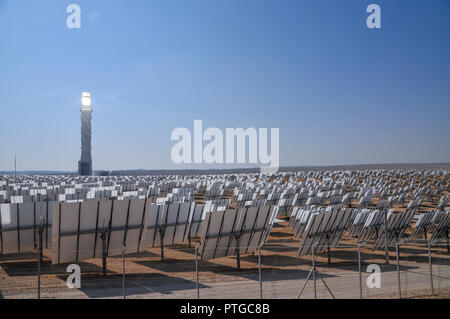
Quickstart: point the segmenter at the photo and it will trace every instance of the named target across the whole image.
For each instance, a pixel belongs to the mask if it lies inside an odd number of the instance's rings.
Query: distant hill
[[[74,171],[61,171],[39,170],[37,171],[17,171],[17,174],[20,175],[75,175],[78,173]],[[15,172],[13,171],[0,171],[0,175],[14,175]]]
[[[414,169],[450,169],[450,162],[448,163],[402,163],[380,164],[368,164],[346,165],[320,166],[298,166],[282,167],[278,170],[282,172],[312,170],[354,170],[377,169],[401,169],[405,170]],[[142,169],[120,170],[107,171],[105,170],[97,170],[93,172],[97,175],[103,173],[109,172],[110,175],[129,175],[133,176],[142,175],[195,175],[218,174],[237,174],[256,173],[260,172],[260,168],[235,168],[233,169],[200,169],[164,170],[152,170]],[[74,171],[42,171],[18,171],[17,174],[26,175],[75,175],[78,173]],[[14,171],[0,171],[0,175],[10,175],[14,174]]]
[[[413,169],[450,169],[450,163],[394,163],[390,164],[369,164],[347,165],[321,166],[303,166],[281,167],[278,171],[283,172],[313,170],[354,170],[377,169],[402,169],[406,170]],[[180,170],[147,170],[143,169],[129,170],[117,170],[111,171],[110,175],[134,175],[132,176],[141,175],[194,175],[217,174],[228,174],[233,173],[237,174],[254,173],[260,172],[260,168],[247,168],[243,169],[224,169],[186,170],[188,169]]]

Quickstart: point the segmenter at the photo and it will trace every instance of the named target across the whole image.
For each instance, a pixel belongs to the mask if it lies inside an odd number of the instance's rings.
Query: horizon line
[[[280,166],[277,170],[294,169],[323,168],[355,167],[368,166],[408,166],[406,165],[429,166],[435,165],[444,166],[450,166],[450,162],[412,162],[408,163],[402,162],[394,163],[375,163],[353,164],[342,164],[320,165],[298,165]],[[171,168],[157,169],[135,168],[129,169],[95,169],[94,172],[124,172],[149,171],[153,172],[164,171],[172,171],[176,172],[197,171],[203,172],[212,171],[232,171],[255,170],[260,170],[261,167],[236,167],[232,168],[189,168],[175,169]],[[62,170],[40,169],[23,170],[17,171],[15,173],[25,173],[25,175],[31,174],[34,172],[39,173],[61,173],[72,174],[77,173],[77,170]],[[9,174],[14,174],[14,170],[2,170],[0,174],[4,175]]]

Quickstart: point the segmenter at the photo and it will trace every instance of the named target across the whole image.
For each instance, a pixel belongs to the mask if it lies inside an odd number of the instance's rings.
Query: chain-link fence
[[[182,245],[164,248],[164,261],[159,248],[147,249],[142,253],[103,258],[90,259],[68,264],[51,264],[51,251],[44,251],[41,263],[37,253],[5,255],[0,258],[0,298],[65,298],[181,298],[185,299],[206,298],[315,298],[437,298],[450,296],[450,257],[447,241],[435,243],[429,247],[423,242],[402,242],[388,249],[389,257],[387,261],[384,247],[373,251],[371,243],[363,244],[344,242],[337,248],[317,250],[313,244],[310,255],[298,257],[299,242],[294,240],[286,233],[279,233],[258,251],[252,253],[206,260],[202,260],[200,253],[196,264],[195,241],[192,246]],[[236,247],[225,248],[234,251]]]

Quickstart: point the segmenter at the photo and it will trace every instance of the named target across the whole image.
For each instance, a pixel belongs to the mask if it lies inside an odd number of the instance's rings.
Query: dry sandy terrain
[[[126,255],[126,293],[128,298],[196,298],[194,250],[185,245],[165,249],[166,261],[160,261],[160,249],[149,249],[138,255]],[[263,298],[296,298],[311,267],[311,256],[297,257],[299,241],[293,239],[286,222],[276,225],[262,251]],[[81,289],[68,289],[65,282],[67,275],[65,271],[67,265],[52,266],[46,257],[42,271],[42,298],[122,298],[122,258],[108,258],[108,273],[105,279],[101,272],[101,259],[90,260],[80,263],[82,274]],[[236,257],[229,257],[200,262],[200,298],[259,298],[258,265],[257,256],[245,255],[241,259],[241,270],[236,270]],[[317,259],[319,277],[323,278],[336,298],[359,298],[359,279],[355,239],[342,239],[341,244],[349,247],[332,249],[332,262],[327,264],[327,253],[320,253]],[[391,260],[389,265],[385,264],[383,251],[372,251],[369,247],[361,251],[363,266],[363,297],[368,298],[398,298],[398,289],[395,250],[391,250]],[[0,261],[0,292],[4,298],[37,298],[37,269],[36,256],[31,254],[27,256],[16,256],[22,260],[10,258]],[[418,245],[401,247],[401,285],[403,297],[428,297],[430,293],[430,281],[428,260],[426,247]],[[433,246],[433,269],[435,294],[445,297],[450,295],[450,256],[444,244]],[[378,264],[381,268],[381,288],[368,289],[365,282],[369,274],[365,272],[368,264]],[[320,280],[317,280],[318,298],[327,298],[331,297]],[[313,298],[313,282],[309,281],[301,298]]]
[[[195,240],[191,248],[186,245],[165,248],[165,261],[161,261],[159,248],[147,249],[142,253],[134,255],[127,255],[125,259],[126,298],[196,298],[196,284],[194,250]],[[299,240],[294,239],[290,228],[286,221],[274,226],[268,240],[262,250],[263,298],[296,298],[311,268],[311,256],[297,257]],[[122,257],[107,258],[107,276],[103,278],[101,259],[86,260],[80,263],[81,273],[81,289],[69,289],[66,284],[67,275],[67,265],[50,265],[50,252],[46,251],[42,267],[41,290],[41,298],[122,298],[123,291],[122,280]],[[200,298],[259,298],[258,257],[250,255],[242,255],[240,271],[236,267],[236,257],[229,257],[199,262]],[[333,249],[331,264],[327,263],[327,255],[324,251],[316,257],[318,271],[317,290],[318,298],[330,298],[330,295],[319,278],[323,278],[336,298],[359,298],[359,276],[357,258],[357,241],[344,235],[340,248]],[[364,298],[399,298],[395,248],[391,247],[389,264],[385,263],[384,250],[372,251],[370,243],[361,250],[363,294]],[[0,298],[37,298],[37,254],[23,254],[15,256],[0,256]],[[410,244],[401,247],[400,255],[401,285],[402,297],[430,298],[431,288],[427,250],[426,245]],[[432,247],[434,298],[448,298],[450,294],[450,258],[446,241]],[[365,283],[369,275],[366,271],[369,264],[378,264],[381,268],[381,287],[369,289]],[[309,281],[301,298],[310,298],[314,297],[313,282]],[[421,205],[421,212],[433,210],[437,204],[424,201]],[[405,206],[394,207],[396,211],[405,211]],[[379,199],[375,198],[372,209]]]

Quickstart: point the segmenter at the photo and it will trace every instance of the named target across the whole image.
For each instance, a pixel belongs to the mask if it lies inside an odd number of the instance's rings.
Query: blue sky
[[[80,154],[80,101],[82,91],[90,91],[93,97],[93,169],[121,169],[210,168],[206,165],[176,165],[171,162],[170,151],[175,142],[170,140],[171,131],[179,126],[193,129],[193,120],[202,119],[204,128],[280,127],[280,162],[281,166],[411,162],[450,162],[450,0],[419,1],[409,0],[384,1],[345,0],[341,1],[259,0],[126,0],[109,1],[103,0],[0,0],[0,101],[1,121],[0,171],[13,169],[14,152],[18,157],[18,170],[76,170]],[[375,2],[381,6],[382,29],[371,30],[366,27],[366,6]],[[66,8],[71,2],[81,6],[81,29],[68,29]]]

